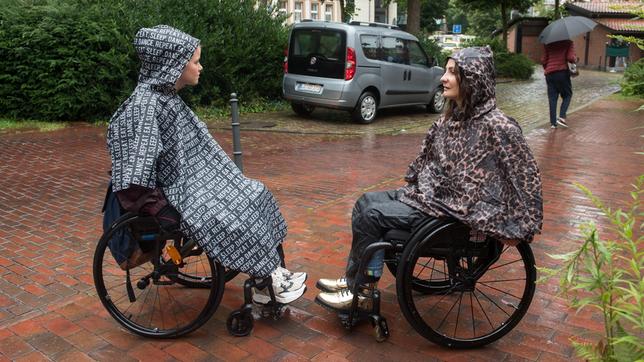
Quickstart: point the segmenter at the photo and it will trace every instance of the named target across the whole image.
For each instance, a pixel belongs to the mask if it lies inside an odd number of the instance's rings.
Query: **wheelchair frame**
[[[208,257],[206,253],[192,241],[187,240],[181,232],[164,230],[154,217],[126,213],[116,220],[101,237],[95,251],[93,262],[93,275],[95,287],[99,298],[106,309],[116,321],[132,333],[151,338],[176,338],[187,334],[199,328],[210,319],[220,304],[224,291],[224,284],[239,273],[233,270],[225,270],[223,266]],[[271,302],[260,308],[260,316],[278,319],[282,317],[286,308],[284,304],[276,302],[270,276],[260,280],[250,277],[244,284],[244,303],[241,308],[230,313],[226,325],[230,334],[236,336],[246,336],[253,330],[252,301],[252,288],[269,288]],[[107,251],[109,242],[119,232],[128,232],[132,242],[137,242],[142,249],[152,253],[152,259],[141,266],[144,270],[143,274],[134,278],[135,283],[131,275],[135,268],[121,271]],[[166,290],[169,302],[163,309],[160,293],[155,294],[150,302],[149,289],[157,287],[174,288],[172,293],[183,292],[189,296],[190,303],[181,303],[181,298],[175,298]],[[201,269],[207,273],[209,268],[210,275],[197,275],[197,268],[193,274],[181,270],[189,264],[185,262],[193,257],[205,257],[206,263],[202,261]],[[182,324],[166,328],[166,320],[173,316],[165,316],[169,311],[175,313],[174,317],[178,324],[183,316]],[[163,259],[161,247],[167,247],[169,241],[175,249],[175,255],[169,252],[170,259]],[[181,315],[200,308],[188,318]],[[203,306],[195,307],[193,301],[203,301]],[[134,314],[136,309],[144,318]],[[112,280],[118,285],[112,286]],[[193,294],[200,294],[194,299]],[[208,294],[204,301],[203,294]],[[159,308],[155,314],[157,303]],[[151,305],[152,311],[147,312]],[[136,308],[131,308],[138,303]]]
[[[363,275],[369,261],[375,252],[382,249],[386,250],[385,262],[396,279],[397,300],[404,316],[416,331],[428,340],[443,346],[453,348],[472,348],[484,346],[497,340],[512,330],[527,312],[535,291],[536,273],[534,257],[528,243],[521,243],[516,248],[518,259],[514,254],[514,250],[491,238],[479,243],[469,242],[469,228],[453,220],[427,218],[412,234],[408,231],[395,229],[386,233],[382,241],[368,245],[362,253],[356,275]],[[380,291],[375,288],[365,293],[363,286],[355,282],[351,290],[354,297],[349,311],[338,311],[341,324],[349,330],[361,320],[371,320],[375,338],[380,343],[390,336],[386,320],[380,313]],[[415,299],[436,299],[433,308],[449,299],[458,294],[458,300],[453,304],[439,325],[426,320],[418,310]],[[472,336],[457,335],[462,305],[469,302],[463,297],[467,292],[470,298]],[[415,265],[420,257],[443,262],[443,271],[436,269],[434,263],[430,268],[426,262],[416,276]],[[491,270],[507,267],[507,271],[502,271],[503,279],[495,281],[481,280]],[[450,320],[446,326],[455,328],[452,334],[441,327],[455,307],[458,302],[458,314],[455,322]],[[443,276],[434,281],[418,279],[424,269],[431,269],[432,274],[436,271]],[[521,296],[503,290],[492,283],[501,283],[518,287]],[[363,310],[358,307],[360,298],[371,298],[371,308]],[[524,273],[524,278],[505,278],[507,272]],[[496,312],[502,316],[493,321],[489,312]],[[476,328],[488,331],[477,336]],[[521,261],[524,269],[514,265]],[[507,260],[511,253],[513,259]]]

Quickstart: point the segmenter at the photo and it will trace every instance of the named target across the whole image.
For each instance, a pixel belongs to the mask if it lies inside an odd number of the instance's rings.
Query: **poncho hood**
[[[152,189],[160,188],[170,204],[182,215],[181,229],[186,236],[196,241],[210,257],[227,267],[257,276],[267,276],[280,264],[280,256],[276,249],[286,236],[287,225],[272,194],[261,182],[245,177],[211,135],[207,127],[183,101],[173,87],[200,42],[196,39],[169,26],[158,26],[150,29],[141,29],[136,36],[135,45],[142,63],[138,85],[132,94],[119,108],[110,121],[107,137],[112,163],[112,183],[114,192],[136,185]]]
[[[466,104],[467,108],[463,109],[455,108],[453,114],[455,120],[461,120],[481,116],[496,107],[495,90],[495,70],[493,54],[489,47],[474,47],[463,49],[451,57],[462,71],[462,77],[461,86],[467,87],[470,91],[470,96],[469,100]]]
[[[517,122],[504,114],[497,108],[494,96],[495,76],[492,54],[489,48],[467,48],[452,56],[462,70],[461,87],[467,87],[469,109],[454,109],[450,117],[441,116],[431,127],[425,139],[419,154],[410,165],[405,178],[408,184],[402,188],[403,194],[401,201],[434,217],[448,217],[455,218],[475,230],[499,239],[513,239],[531,241],[536,233],[540,232],[542,224],[542,199],[540,175],[537,164]]]
[[[166,25],[159,25],[152,28],[143,28],[138,31],[135,37],[134,45],[141,62],[141,67],[139,73],[139,83],[148,84],[165,88],[173,88],[200,43],[199,39],[193,37],[179,30]]]

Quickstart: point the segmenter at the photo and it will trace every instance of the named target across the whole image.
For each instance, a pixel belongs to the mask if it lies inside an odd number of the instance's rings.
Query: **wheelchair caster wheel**
[[[383,318],[373,318],[372,320],[372,324],[374,328],[374,336],[377,342],[383,342],[387,340],[389,336],[389,333],[387,323],[385,319]]]
[[[143,290],[149,285],[149,280],[147,279],[140,279],[137,283],[137,287],[138,289]]]
[[[229,316],[226,323],[227,329],[231,335],[240,337],[249,335],[253,328],[253,322],[254,322],[252,314],[247,308],[242,310],[237,310],[232,312]]]

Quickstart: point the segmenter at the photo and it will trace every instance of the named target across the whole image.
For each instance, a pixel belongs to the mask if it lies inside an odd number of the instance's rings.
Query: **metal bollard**
[[[233,139],[233,151],[234,161],[238,168],[243,172],[242,153],[241,149],[240,134],[239,112],[238,107],[238,101],[236,93],[232,93],[230,101],[231,105],[231,110],[232,122],[231,120]]]

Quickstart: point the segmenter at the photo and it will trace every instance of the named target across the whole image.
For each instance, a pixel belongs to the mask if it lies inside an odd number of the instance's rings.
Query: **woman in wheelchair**
[[[535,234],[539,233],[542,225],[542,206],[541,183],[538,167],[516,121],[505,115],[497,108],[495,98],[495,71],[491,49],[485,48],[464,48],[449,59],[441,80],[448,105],[445,112],[430,128],[417,157],[410,165],[405,176],[406,185],[397,190],[366,193],[356,201],[352,216],[352,246],[344,276],[338,279],[320,279],[316,284],[321,291],[315,301],[325,307],[342,312],[355,306],[353,290],[370,290],[382,274],[384,249],[376,251],[362,275],[357,275],[358,266],[366,246],[382,240],[387,231],[394,229],[409,230],[412,234],[429,218],[454,219],[467,228],[473,242],[490,238],[512,246],[531,242]],[[358,306],[366,299],[359,296]]]
[[[256,278],[271,278],[275,300],[280,303],[291,303],[305,292],[306,273],[293,273],[284,268],[281,247],[287,231],[286,223],[272,194],[261,182],[245,177],[210,134],[207,128],[176,93],[186,86],[197,85],[203,68],[200,63],[201,48],[198,39],[171,27],[162,25],[151,28],[143,28],[136,34],[134,45],[141,61],[138,83],[133,93],[118,109],[110,121],[107,138],[112,163],[111,174],[112,187],[122,207],[127,211],[155,217],[164,230],[179,229],[187,238],[195,241],[209,257],[228,268],[246,273]],[[128,269],[150,260],[151,256],[137,248],[120,267]],[[267,288],[254,290],[253,301],[264,304],[272,301]]]

